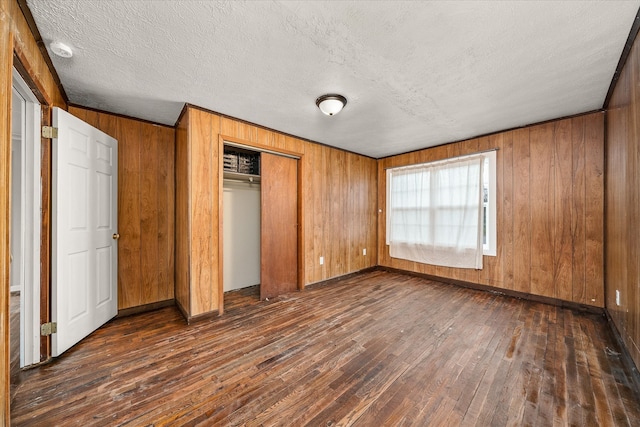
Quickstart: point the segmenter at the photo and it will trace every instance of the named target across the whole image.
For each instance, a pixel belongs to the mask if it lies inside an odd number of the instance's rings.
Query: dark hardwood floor
[[[115,320],[104,326],[53,363],[23,372],[23,379],[12,407],[12,425],[82,426],[147,425],[312,425],[317,426],[350,425],[368,426],[425,425],[632,425],[640,426],[640,403],[632,388],[604,317],[479,291],[470,290],[394,273],[376,271],[258,303],[250,296],[248,306],[237,301],[227,308],[226,315],[187,326],[174,307]]]
[[[256,285],[236,290],[225,292],[224,295],[224,305],[225,313],[236,309],[258,304],[260,303],[260,285]]]

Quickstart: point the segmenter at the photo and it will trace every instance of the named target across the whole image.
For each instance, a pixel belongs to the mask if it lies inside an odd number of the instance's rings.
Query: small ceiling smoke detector
[[[338,94],[328,94],[320,96],[316,101],[316,104],[321,111],[326,115],[332,116],[340,112],[344,107],[347,103],[347,99],[343,96]]]
[[[58,56],[64,58],[71,58],[73,55],[71,48],[67,45],[61,42],[55,41],[50,44],[50,48],[53,53]]]

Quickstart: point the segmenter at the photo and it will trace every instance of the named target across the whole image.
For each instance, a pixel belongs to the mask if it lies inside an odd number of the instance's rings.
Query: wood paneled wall
[[[221,189],[219,166],[219,135],[259,146],[301,154],[303,164],[301,181],[303,221],[301,227],[304,262],[303,281],[305,285],[361,270],[376,265],[376,187],[376,160],[302,140],[257,126],[194,108],[188,106],[178,124],[176,166],[176,196],[177,200],[176,221],[176,299],[188,316],[197,316],[217,310],[221,295],[219,263],[220,249],[219,208]],[[324,265],[319,264],[320,256],[324,257]],[[367,256],[362,255],[363,248],[367,250]]]
[[[118,306],[120,310],[157,303],[174,299],[174,204],[175,200],[174,179],[175,129],[168,127],[83,108],[71,106],[69,112],[84,121],[110,135],[118,140],[118,228],[120,236],[118,243]]]
[[[9,380],[10,376],[9,311],[9,245],[10,199],[9,189],[11,156],[11,107],[12,67],[14,63],[14,54],[20,61],[21,68],[28,74],[26,80],[31,82],[37,90],[43,104],[50,107],[57,106],[66,109],[66,103],[49,70],[16,0],[0,0],[0,337],[1,341],[0,350],[0,425],[9,425],[10,391]]]
[[[176,214],[176,299],[183,312],[189,318],[213,312],[218,310],[220,300],[218,263],[220,254],[219,245],[219,206],[222,195],[219,190],[219,168],[218,131],[221,118],[198,109],[188,108],[183,113],[178,124],[176,160],[176,200],[178,204]]]
[[[383,159],[378,162],[378,200],[381,211],[378,224],[378,252],[380,265],[415,272],[599,307],[604,307],[603,269],[604,153],[603,113],[594,113],[573,118],[556,121]],[[484,270],[460,269],[434,266],[391,258],[385,241],[386,225],[386,183],[385,168],[426,162],[485,150],[497,147],[497,257],[484,256]]]
[[[640,149],[638,143],[640,139],[640,86],[640,42],[636,39],[615,88],[606,112],[607,133],[606,198],[606,307],[635,363],[636,367],[640,367]],[[616,290],[620,291],[620,305],[616,305]]]

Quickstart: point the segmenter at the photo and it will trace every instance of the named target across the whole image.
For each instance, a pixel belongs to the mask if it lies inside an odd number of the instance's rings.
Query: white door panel
[[[53,229],[52,320],[57,323],[57,330],[52,339],[52,355],[56,357],[105,323],[117,314],[117,241],[112,238],[117,232],[117,141],[63,110],[54,107],[53,115],[54,127],[58,127],[58,138],[54,139],[53,150]]]

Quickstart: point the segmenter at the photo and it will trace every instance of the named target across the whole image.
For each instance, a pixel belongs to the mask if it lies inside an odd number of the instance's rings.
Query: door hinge
[[[49,126],[42,126],[42,137],[51,139],[54,138],[58,138],[58,128]]]
[[[41,335],[44,336],[49,336],[53,334],[53,333],[57,333],[57,323],[53,322],[49,322],[41,325]]]

